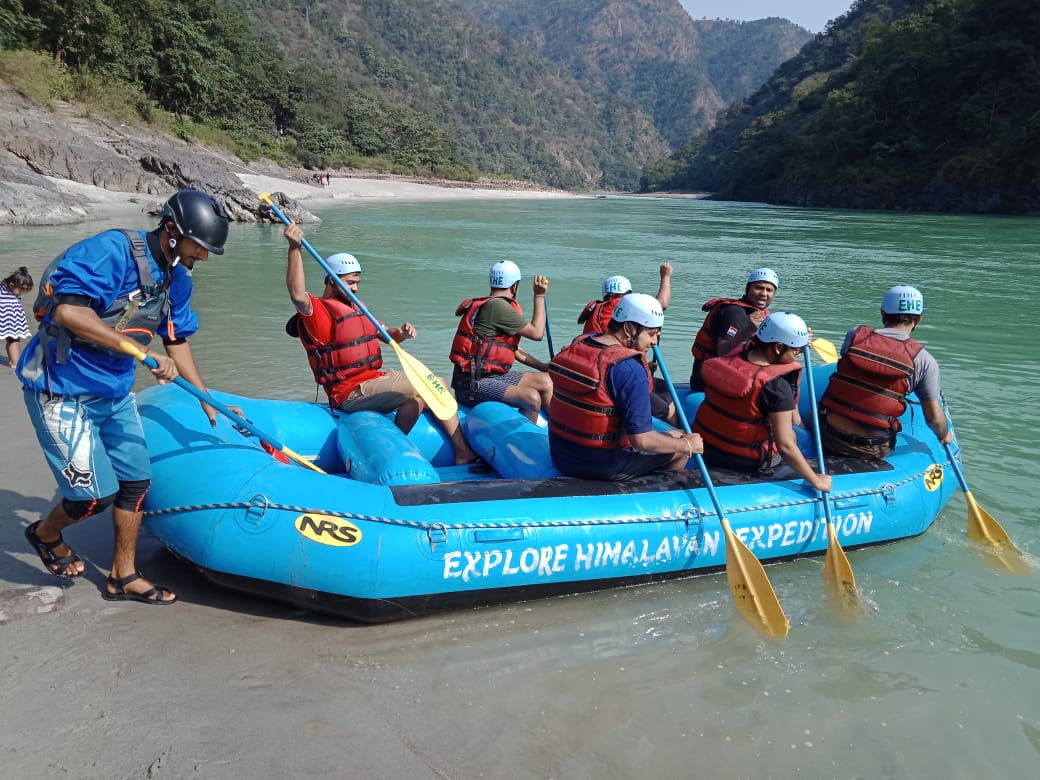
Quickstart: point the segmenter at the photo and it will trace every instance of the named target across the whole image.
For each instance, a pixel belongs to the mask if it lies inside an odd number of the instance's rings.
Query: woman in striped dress
[[[6,340],[6,351],[10,368],[13,372],[21,352],[20,341],[31,335],[23,306],[19,297],[33,289],[34,282],[26,267],[23,266],[0,282],[0,336]]]

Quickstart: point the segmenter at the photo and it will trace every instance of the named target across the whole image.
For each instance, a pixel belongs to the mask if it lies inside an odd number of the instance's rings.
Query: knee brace
[[[150,480],[141,480],[137,481],[119,481],[119,489],[115,497],[115,507],[119,509],[135,512],[140,511],[141,506],[150,486]]]
[[[98,514],[104,511],[107,507],[113,503],[115,495],[97,499],[76,501],[68,499],[63,499],[62,504],[62,509],[69,517],[78,522],[90,516]]]

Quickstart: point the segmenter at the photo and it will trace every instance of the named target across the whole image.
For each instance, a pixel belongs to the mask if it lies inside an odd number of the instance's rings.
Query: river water
[[[1017,578],[992,571],[966,538],[967,505],[958,493],[933,528],[919,538],[849,555],[869,612],[862,622],[847,624],[828,611],[821,579],[822,559],[769,566],[768,573],[792,624],[784,641],[764,641],[736,615],[723,575],[447,615],[398,624],[362,627],[300,620],[297,640],[321,646],[337,669],[327,685],[408,692],[400,716],[417,745],[435,743],[447,732],[450,748],[435,766],[447,777],[683,777],[1032,778],[1040,766],[1040,573]],[[640,292],[656,293],[660,262],[673,263],[673,302],[667,313],[661,347],[674,379],[685,381],[702,302],[717,295],[740,296],[748,270],[768,264],[782,281],[773,309],[793,310],[836,344],[851,325],[877,323],[880,295],[892,283],[916,284],[925,294],[927,311],[917,334],[937,358],[964,455],[966,477],[977,500],[1030,556],[1040,556],[1040,506],[1035,469],[1040,330],[1031,310],[1040,297],[1040,226],[1035,219],[810,210],[687,200],[611,197],[599,199],[362,205],[319,211],[324,221],[306,234],[322,254],[351,250],[365,267],[360,295],[388,326],[411,321],[420,334],[404,348],[446,377],[457,302],[486,292],[489,264],[513,259],[525,273],[519,301],[530,311],[530,277],[548,275],[551,332],[557,350],[579,332],[574,318],[608,275],[622,272]],[[301,348],[282,331],[291,310],[284,288],[285,243],[279,226],[233,226],[227,254],[196,266],[196,301],[203,327],[192,342],[203,375],[214,388],[247,395],[311,400],[316,395]],[[107,224],[56,229],[0,228],[6,273],[25,262],[37,273],[59,249]],[[321,271],[307,258],[312,290],[320,289]],[[545,343],[525,345],[536,355],[548,355]],[[273,612],[272,625],[292,616]]]

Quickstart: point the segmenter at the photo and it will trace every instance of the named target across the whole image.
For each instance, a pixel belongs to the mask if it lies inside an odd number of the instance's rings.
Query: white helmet
[[[664,318],[660,303],[656,298],[647,294],[637,293],[631,293],[623,297],[615,308],[611,318],[618,322],[633,322],[648,328],[658,328],[663,326]]]
[[[340,276],[352,273],[361,273],[362,269],[360,263],[352,254],[346,253],[337,253],[328,257],[326,261],[335,275]]]
[[[615,275],[608,278],[603,282],[602,291],[602,296],[605,297],[610,294],[624,294],[632,292],[633,288],[630,282],[625,276],[619,275]]]
[[[923,314],[924,306],[924,299],[922,293],[914,287],[906,285],[896,285],[886,291],[881,302],[881,311],[886,314],[905,314],[919,316]]]
[[[793,348],[803,348],[809,343],[808,329],[803,319],[797,315],[787,312],[776,312],[769,315],[760,325],[756,334],[759,341],[763,343],[780,343]]]
[[[779,289],[779,279],[777,274],[770,268],[763,267],[752,271],[747,280],[747,285],[760,281],[770,282],[775,288]]]
[[[514,283],[518,282],[522,277],[520,270],[514,262],[506,260],[495,263],[491,268],[489,272],[489,286],[494,289],[503,289],[511,287]]]

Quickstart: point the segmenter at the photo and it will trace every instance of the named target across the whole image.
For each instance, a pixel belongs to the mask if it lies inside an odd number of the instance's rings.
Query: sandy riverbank
[[[589,197],[558,190],[540,189],[520,183],[484,184],[433,180],[425,181],[405,177],[383,176],[370,177],[332,174],[329,185],[321,185],[304,179],[302,174],[298,177],[240,173],[238,177],[245,186],[257,192],[281,192],[301,202],[310,209],[364,202],[411,202],[461,200],[573,198]],[[77,196],[84,204],[83,211],[88,220],[113,218],[142,212],[154,207],[161,199],[149,195],[110,190],[69,180],[48,177],[59,191]]]

